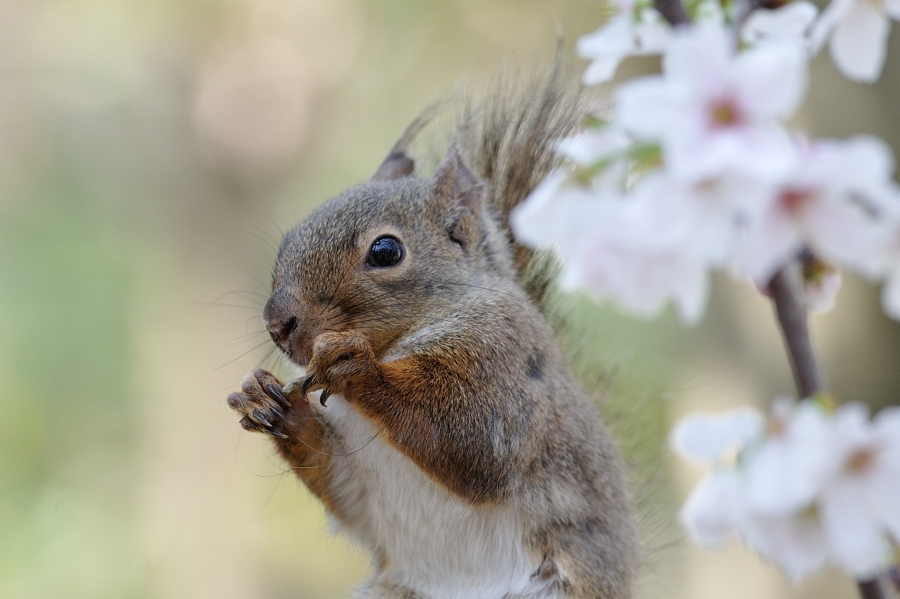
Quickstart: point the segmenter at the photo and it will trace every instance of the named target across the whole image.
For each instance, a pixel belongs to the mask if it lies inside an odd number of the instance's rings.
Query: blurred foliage
[[[587,0],[454,0],[6,0],[0,4],[0,532],[0,599],[107,597],[323,598],[344,596],[366,572],[363,555],[328,534],[321,509],[273,457],[265,440],[241,432],[223,399],[270,348],[258,317],[268,289],[268,272],[280,235],[323,199],[366,177],[415,112],[465,79],[479,81],[499,65],[545,64],[553,58],[559,29],[569,58],[576,38],[600,25],[601,3]],[[747,287],[720,281],[709,313],[700,328],[684,332],[670,314],[654,322],[637,322],[574,297],[563,308],[567,344],[577,348],[575,366],[604,400],[641,485],[657,502],[647,532],[651,548],[671,543],[674,502],[684,494],[683,474],[670,474],[663,441],[670,417],[690,407],[722,407],[744,400],[763,402],[792,386],[766,302]],[[899,327],[881,316],[874,289],[850,280],[836,311],[813,322],[824,362],[840,395],[881,405],[897,402]],[[900,147],[895,110],[900,86],[900,61],[890,62],[881,83],[869,88],[838,78],[826,58],[815,64],[811,101],[799,120],[817,134],[877,133]],[[711,587],[709,569],[694,577],[695,555],[679,547],[645,588],[645,595],[744,596],[731,590],[736,574]],[[793,592],[797,596],[851,596],[826,576]],[[760,570],[769,597],[790,592],[771,569]],[[741,555],[714,568],[765,568]],[[655,68],[653,59],[628,63],[630,72]]]

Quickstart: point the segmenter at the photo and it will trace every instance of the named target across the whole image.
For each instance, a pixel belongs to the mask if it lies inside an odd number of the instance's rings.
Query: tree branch
[[[825,384],[816,362],[807,323],[807,313],[803,297],[803,280],[799,262],[795,261],[781,269],[772,279],[769,285],[777,317],[785,344],[800,397],[805,398],[825,391]],[[856,582],[862,599],[887,599],[879,578],[869,580],[860,580]]]
[[[816,362],[808,330],[806,309],[803,299],[803,282],[799,264],[794,262],[781,270],[774,276],[769,285],[782,334],[789,356],[796,384],[801,398],[805,398],[825,390],[825,386]]]
[[[870,580],[862,581],[857,582],[862,599],[886,599],[886,595],[879,579],[875,578]]]

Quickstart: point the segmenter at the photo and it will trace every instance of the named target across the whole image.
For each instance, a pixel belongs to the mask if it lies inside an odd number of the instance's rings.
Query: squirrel
[[[528,85],[505,85],[469,110],[431,177],[418,176],[407,147],[433,115],[425,114],[412,123],[369,180],[330,199],[284,236],[275,264],[271,291],[262,320],[283,356],[306,373],[286,386],[266,370],[253,370],[227,399],[244,429],[269,435],[277,450],[338,526],[372,554],[373,573],[351,596],[357,599],[534,599],[555,598],[630,599],[639,559],[638,537],[622,459],[597,410],[573,378],[540,305],[551,281],[547,269],[535,268],[536,253],[515,242],[508,225],[509,214],[554,166],[553,141],[574,132],[588,111],[585,97],[556,70]]]

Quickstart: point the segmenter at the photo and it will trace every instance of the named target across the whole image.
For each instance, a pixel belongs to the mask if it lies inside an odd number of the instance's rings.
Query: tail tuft
[[[540,306],[559,271],[553,258],[516,243],[509,226],[509,215],[551,171],[557,160],[553,147],[556,140],[574,134],[590,111],[587,97],[577,79],[566,74],[559,65],[541,77],[506,77],[499,80],[489,93],[471,102],[458,135],[473,170],[488,183],[492,207],[499,222],[508,233],[520,284]]]

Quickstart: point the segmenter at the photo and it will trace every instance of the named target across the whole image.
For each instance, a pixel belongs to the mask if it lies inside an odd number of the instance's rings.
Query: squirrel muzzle
[[[262,320],[276,346],[293,362],[303,368],[308,364],[311,357],[313,340],[323,332],[321,315],[312,314],[293,298],[290,292],[281,287],[274,292],[265,305]]]

